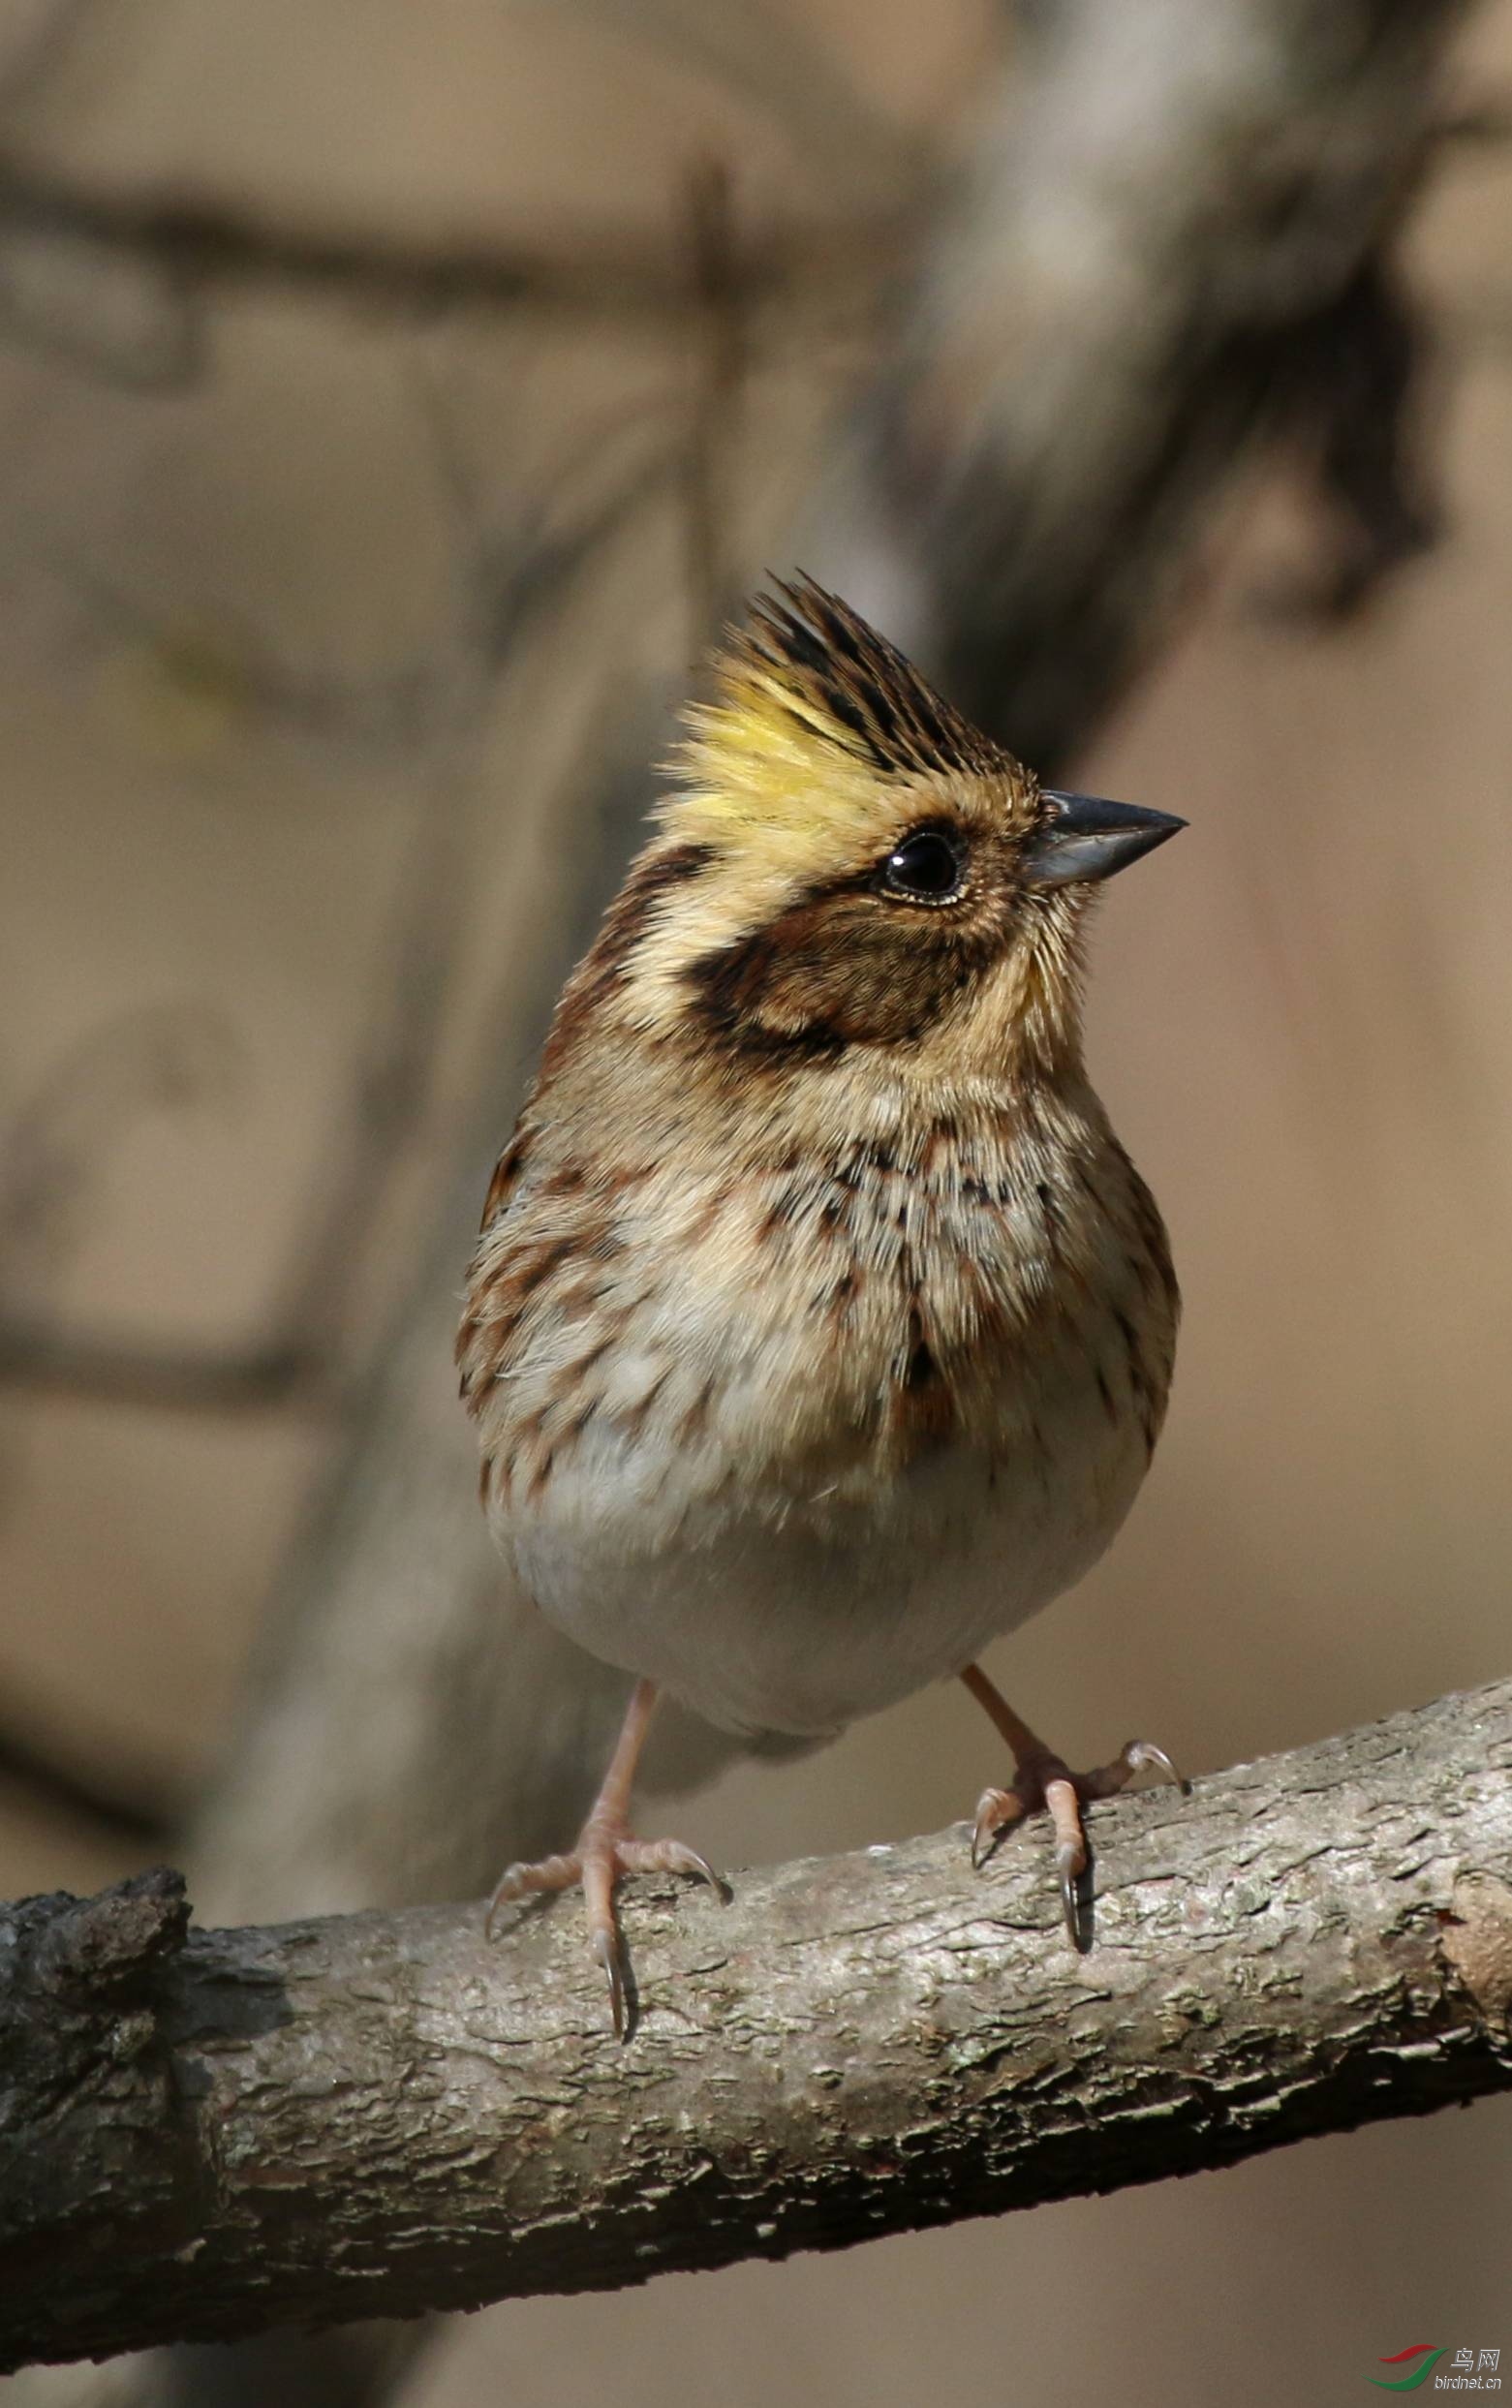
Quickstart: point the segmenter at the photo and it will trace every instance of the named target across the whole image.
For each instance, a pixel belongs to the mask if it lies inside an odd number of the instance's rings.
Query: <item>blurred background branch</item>
[[[442,246],[412,244],[370,229],[322,229],[240,213],[215,198],[125,190],[93,192],[0,153],[0,238],[86,246],[148,268],[182,297],[205,300],[240,284],[303,287],[335,303],[433,319],[464,307],[512,310],[527,304],[598,319],[625,314],[677,327],[699,316],[705,299],[680,276],[675,253],[644,258],[633,252],[578,260],[509,255],[490,233]],[[834,234],[825,246],[775,236],[748,249],[735,290],[752,304],[812,293],[843,308],[849,278],[879,262],[884,233],[869,229],[865,236]]]

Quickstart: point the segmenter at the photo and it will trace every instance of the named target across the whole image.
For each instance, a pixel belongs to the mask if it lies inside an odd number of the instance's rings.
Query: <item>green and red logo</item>
[[[1389,2366],[1410,2368],[1396,2379],[1368,2378],[1375,2387],[1398,2393],[1411,2392],[1421,2387],[1436,2363],[1446,2353],[1447,2345],[1437,2348],[1428,2345],[1415,2345],[1377,2362]]]

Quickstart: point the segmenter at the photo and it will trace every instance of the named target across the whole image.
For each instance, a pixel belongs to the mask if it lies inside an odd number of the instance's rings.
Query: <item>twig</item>
[[[700,69],[722,94],[756,106],[785,138],[794,159],[818,170],[831,196],[864,203],[919,178],[924,165],[922,145],[871,104],[860,81],[843,66],[834,48],[796,12],[758,0],[574,0],[579,14],[672,59],[682,74]]]
[[[302,1344],[277,1343],[244,1351],[148,1344],[68,1330],[61,1325],[0,1317],[0,1385],[46,1395],[170,1411],[259,1411],[284,1407],[296,1397],[324,1409],[338,1401],[337,1371],[327,1360]]]
[[[284,2322],[404,2315],[527,2293],[635,2284],[655,2272],[809,2249],[1227,2164],[1280,2144],[1512,2088],[1512,1680],[1203,1782],[1189,1803],[1162,1790],[1099,1808],[1096,1942],[1085,1958],[1064,1948],[1049,1859],[1031,1830],[994,1869],[973,1875],[962,1832],[742,1877],[733,1906],[646,1884],[626,1902],[644,2020],[629,2047],[615,2044],[574,1900],[525,1917],[490,1948],[477,1908],[447,1907],[190,1936],[179,1876],[151,1873],[89,1902],[38,1899],[0,1914],[0,2365],[233,2334]]]
[[[366,228],[313,227],[245,210],[213,195],[148,188],[92,187],[22,157],[0,154],[0,230],[63,236],[151,261],[186,292],[267,284],[316,288],[363,306],[427,316],[467,307],[513,309],[524,305],[599,316],[630,315],[676,324],[702,307],[665,257],[607,247],[558,259],[509,249],[490,233],[422,242]],[[747,249],[742,264],[742,293],[752,304],[792,292],[830,293],[841,310],[848,307],[859,265],[885,254],[886,230],[872,226],[827,232],[822,243],[776,234]]]

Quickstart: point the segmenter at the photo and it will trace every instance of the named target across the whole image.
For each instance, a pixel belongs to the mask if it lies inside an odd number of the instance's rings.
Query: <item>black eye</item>
[[[882,891],[901,898],[932,905],[949,901],[961,892],[965,878],[968,851],[963,841],[952,833],[936,828],[919,830],[904,839],[882,865],[879,879]]]

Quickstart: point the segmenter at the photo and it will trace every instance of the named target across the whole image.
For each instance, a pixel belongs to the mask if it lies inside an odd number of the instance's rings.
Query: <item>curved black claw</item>
[[[722,1904],[726,1906],[732,1902],[733,1891],[731,1884],[721,1874],[696,1851],[689,1851],[694,1861],[690,1868],[713,1890]]]
[[[1121,1753],[1131,1774],[1150,1768],[1157,1771],[1186,1797],[1191,1795],[1191,1782],[1180,1772],[1167,1752],[1156,1744],[1144,1741],[1129,1741]]]
[[[1089,1869],[1089,1860],[1084,1849],[1079,1849],[1070,1841],[1058,1846],[1055,1859],[1065,1928],[1074,1951],[1079,1955],[1087,1955],[1091,1942],[1083,1929],[1081,1890]]]
[[[1058,1861],[1059,1885],[1065,1929],[1073,1947],[1080,1951],[1081,1943],[1077,1875],[1068,1863]]]
[[[979,1871],[993,1856],[1008,1829],[1022,1819],[1027,1809],[1023,1798],[1016,1792],[990,1786],[982,1793],[977,1805],[971,1843],[971,1861],[973,1871]]]
[[[600,1931],[594,1934],[594,1951],[606,1974],[615,2037],[622,2042],[626,2036],[625,1987],[617,1933],[610,1931]]]

